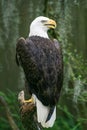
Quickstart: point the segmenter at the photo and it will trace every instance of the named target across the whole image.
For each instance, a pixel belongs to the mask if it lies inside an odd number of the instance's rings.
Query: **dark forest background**
[[[87,0],[37,0],[39,1],[31,0],[0,0],[0,95],[3,96],[6,101],[7,102],[10,109],[13,117],[19,129],[24,130],[23,125],[22,125],[19,112],[17,96],[20,90],[24,89],[24,78],[23,71],[17,67],[16,63],[15,62],[15,50],[17,39],[22,36],[26,38],[28,36],[30,23],[32,22],[32,20],[38,16],[43,15],[41,16],[46,16],[53,19],[57,22],[57,27],[55,31],[50,31],[49,33],[50,37],[55,37],[59,40],[62,47],[63,52],[64,70],[64,82],[59,103],[57,107],[57,119],[53,128],[48,129],[51,130],[87,130]],[[0,130],[11,130],[11,128],[6,117],[4,106],[0,104]]]

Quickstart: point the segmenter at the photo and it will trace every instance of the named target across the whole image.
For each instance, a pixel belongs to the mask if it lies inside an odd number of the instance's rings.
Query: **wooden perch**
[[[42,129],[41,125],[37,123],[37,119],[35,115],[36,115],[36,108],[34,104],[32,103],[24,103],[25,98],[24,97],[24,91],[21,91],[18,96],[18,99],[20,103],[20,109],[21,117],[23,125],[26,130],[42,130]],[[0,104],[2,104],[4,106],[7,118],[8,118],[8,121],[12,129],[13,130],[19,130],[19,129],[14,120],[11,113],[8,105],[5,100],[3,96],[0,96]]]
[[[7,103],[6,102],[4,98],[5,97],[0,96],[0,103],[5,107],[6,115],[8,119],[8,121],[12,129],[13,130],[19,130],[19,129],[14,121],[14,120],[11,113]]]
[[[36,109],[35,104],[31,103],[24,103],[25,98],[24,97],[24,91],[21,91],[18,96],[18,101],[19,101],[21,106],[20,109],[21,116],[22,122],[24,126],[25,129],[28,130],[42,130],[41,126],[37,123],[36,113]]]

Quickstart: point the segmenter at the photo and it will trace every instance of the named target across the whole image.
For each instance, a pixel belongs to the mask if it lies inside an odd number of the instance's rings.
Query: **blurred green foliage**
[[[2,96],[7,103],[11,112],[13,118],[18,127],[22,130],[24,130],[22,124],[20,117],[19,106],[17,99],[17,94],[12,92],[13,91],[7,90],[7,93],[6,94],[0,91],[0,96]],[[8,120],[6,114],[6,112],[4,106],[0,104],[0,130],[12,130],[11,126],[9,125]]]
[[[55,38],[59,40],[62,47],[63,52],[64,68],[64,82],[59,103],[57,107],[57,119],[53,127],[46,130],[87,130],[87,62],[78,52],[74,47],[78,42],[78,49],[81,50],[80,46],[81,47],[83,43],[86,44],[87,42],[87,21],[86,23],[87,16],[86,18],[87,10],[87,0],[81,1],[83,0],[63,0],[55,1],[57,0],[52,1],[46,0],[45,2],[43,15],[53,18],[57,21],[58,25],[56,32],[51,32]],[[13,117],[16,123],[21,130],[23,130],[23,126],[21,122],[17,98],[17,94],[9,90],[8,89],[6,94],[0,92],[1,97],[2,96],[3,96],[8,104],[11,111]],[[5,115],[5,110],[1,104],[0,105],[0,130],[11,130],[11,128]],[[25,23],[28,20],[25,20],[23,24],[24,28],[22,27],[21,26],[22,31],[20,32],[24,33],[26,32]],[[40,10],[38,15],[41,13],[41,9],[38,6],[38,10]],[[84,52],[87,51],[84,45]],[[1,63],[0,66],[0,72],[2,68],[2,67]],[[37,15],[35,14],[34,18]],[[34,14],[33,12],[32,15]]]

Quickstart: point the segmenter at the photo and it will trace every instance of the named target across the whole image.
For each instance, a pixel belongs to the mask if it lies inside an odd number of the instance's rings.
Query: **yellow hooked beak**
[[[55,29],[56,27],[56,22],[54,20],[50,19],[46,22],[45,22],[44,26],[45,25],[49,28]]]

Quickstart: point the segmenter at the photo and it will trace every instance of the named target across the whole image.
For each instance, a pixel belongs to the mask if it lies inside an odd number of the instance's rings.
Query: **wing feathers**
[[[20,53],[21,47],[24,48],[22,47],[26,42],[26,40],[22,37],[20,38],[19,38],[17,43],[16,46],[16,62],[18,66],[21,64],[21,58],[19,54],[18,55],[19,51]],[[19,48],[20,48],[20,49],[19,50]]]

